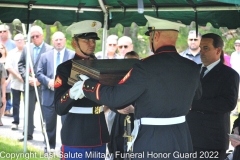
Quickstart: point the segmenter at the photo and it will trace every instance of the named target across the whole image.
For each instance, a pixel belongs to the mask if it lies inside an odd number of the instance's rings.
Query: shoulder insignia
[[[118,84],[122,84],[130,77],[132,70],[132,68],[124,77]]]
[[[62,86],[62,80],[58,75],[57,78],[55,80],[54,84],[54,88],[58,88],[58,87]]]

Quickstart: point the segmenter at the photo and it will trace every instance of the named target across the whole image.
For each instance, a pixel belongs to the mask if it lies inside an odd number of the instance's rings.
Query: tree
[[[145,35],[146,30],[147,32],[147,27],[145,26],[138,26],[134,23],[129,27],[124,27],[120,24],[117,24],[114,28],[110,28],[107,32],[108,35],[114,34],[118,36],[119,38],[123,36],[124,35],[131,37],[133,41],[134,47],[134,51],[135,51],[139,54],[141,58],[147,57],[151,53],[149,45],[149,37]],[[200,33],[202,34],[211,33],[215,33],[219,35],[223,38],[225,44],[224,51],[228,54],[230,55],[234,50],[234,42],[236,39],[240,39],[240,29],[232,30],[230,30],[226,28],[221,28],[217,29],[212,27],[211,23],[207,23],[206,26],[199,26],[198,28]],[[51,42],[51,37],[54,32],[59,31],[63,32],[65,35],[67,40],[66,47],[66,48],[73,49],[71,45],[71,40],[72,38],[70,34],[66,33],[66,28],[69,26],[62,26],[60,22],[56,22],[52,25],[46,25],[39,20],[37,20],[31,25],[38,25],[43,28],[45,40],[49,45]],[[184,28],[180,28],[178,39],[176,45],[178,52],[180,52],[188,48],[187,41],[188,32],[191,30],[196,30],[195,23],[196,22],[192,22],[191,24]],[[102,36],[103,30],[102,28],[98,31],[98,35],[101,39],[96,42],[96,46],[95,53],[102,50]],[[22,32],[22,30],[21,26],[15,26],[12,24],[8,24],[11,26],[12,30],[13,38],[17,33]]]

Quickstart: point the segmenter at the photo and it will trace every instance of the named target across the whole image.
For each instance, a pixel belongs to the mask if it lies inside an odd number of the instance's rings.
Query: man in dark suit
[[[198,159],[210,159],[215,158],[219,160],[223,160],[225,156],[226,151],[229,147],[229,143],[228,134],[230,130],[230,113],[235,107],[237,102],[238,94],[239,76],[236,71],[227,66],[223,64],[224,59],[223,56],[223,48],[224,44],[222,38],[218,35],[211,33],[203,35],[200,44],[201,51],[200,52],[201,59],[203,64],[202,65],[200,77],[202,85],[202,89],[203,93],[201,99],[193,101],[191,109],[187,116],[187,121],[189,125],[191,135],[194,149],[194,151],[198,153]]]
[[[31,77],[32,73],[36,74],[39,60],[42,53],[44,53],[47,51],[52,49],[52,46],[49,45],[44,42],[44,37],[42,28],[38,26],[32,26],[30,30],[30,34],[31,36],[32,42],[29,47],[30,49],[31,60],[33,65],[33,72],[32,70],[26,71],[26,61],[25,56],[26,58],[27,51],[26,46],[23,50],[22,54],[18,63],[18,66],[19,72],[24,80],[25,80],[26,76],[26,72],[29,72],[29,100],[28,104],[29,102],[28,129],[28,134],[27,139],[32,141],[33,137],[34,125],[34,114],[35,106],[37,101],[36,94],[34,88],[34,83],[36,83],[38,90],[39,99],[41,102],[41,93],[40,82],[35,77]],[[23,141],[23,138],[20,138],[19,141]]]
[[[181,159],[182,156],[187,157],[184,159],[192,159],[192,155],[184,155],[184,154],[193,152],[191,137],[185,117],[189,111],[192,102],[194,98],[200,98],[201,92],[199,76],[199,69],[196,63],[181,56],[177,52],[175,46],[177,40],[179,27],[186,25],[148,16],[145,16],[149,23],[149,30],[146,34],[149,38],[151,49],[155,54],[148,57],[143,60],[136,63],[133,67],[117,85],[113,86],[108,86],[101,84],[95,80],[86,78],[82,85],[78,80],[79,89],[75,97],[79,98],[86,97],[98,103],[106,105],[112,108],[120,109],[132,103],[135,108],[135,114],[134,129],[132,133],[134,139],[129,144],[134,143],[133,148],[133,152],[139,156],[132,159],[165,159],[172,160]],[[119,151],[114,154],[119,157]],[[84,75],[79,76],[83,79]]]
[[[52,39],[52,43],[54,47],[53,49],[41,55],[38,65],[37,76],[38,81],[43,85],[41,85],[42,91],[42,102],[43,114],[45,119],[46,125],[46,130],[48,137],[50,148],[51,149],[55,149],[56,143],[56,134],[57,116],[54,105],[54,80],[56,72],[56,69],[59,64],[73,58],[75,54],[75,52],[65,48],[66,40],[65,35],[61,32],[58,31],[53,34]],[[64,121],[64,117],[66,116],[62,116],[62,124]]]

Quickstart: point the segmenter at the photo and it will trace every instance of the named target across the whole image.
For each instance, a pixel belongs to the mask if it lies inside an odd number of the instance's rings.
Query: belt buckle
[[[94,114],[100,114],[101,110],[101,106],[98,106],[94,107]]]

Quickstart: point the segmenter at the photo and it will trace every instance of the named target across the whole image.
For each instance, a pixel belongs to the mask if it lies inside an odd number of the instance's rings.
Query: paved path
[[[2,117],[2,121],[4,125],[0,127],[0,136],[8,137],[9,138],[16,139],[16,140],[21,137],[23,132],[24,118],[24,107],[23,102],[21,102],[20,107],[20,120],[19,129],[16,131],[11,130],[12,123],[13,119],[13,117],[8,117],[4,116]],[[35,110],[34,119],[35,128],[33,136],[33,140],[27,142],[29,143],[26,144],[29,144],[42,150],[45,146],[43,142],[44,139],[43,136],[41,129],[40,117],[39,113],[39,105],[37,105]],[[61,143],[60,136],[61,123],[61,119],[58,115],[58,118],[57,123],[58,121],[57,128],[57,137],[56,141],[57,141],[55,150],[58,151],[60,150]]]

